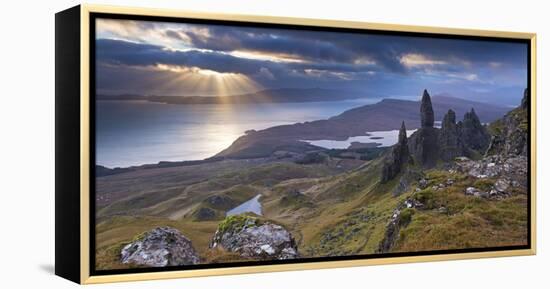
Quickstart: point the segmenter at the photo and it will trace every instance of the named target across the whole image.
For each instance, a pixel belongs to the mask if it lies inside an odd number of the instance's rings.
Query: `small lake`
[[[260,196],[261,198],[261,194],[258,194],[258,195],[251,199],[232,209],[226,213],[226,216],[236,215],[248,212],[250,212],[254,213],[258,215],[262,215],[262,209],[261,204],[259,201]]]
[[[330,140],[317,140],[313,141],[303,140],[313,145],[329,149],[347,149],[353,142],[368,143],[377,143],[379,147],[387,147],[396,144],[398,140],[399,130],[390,130],[388,131],[379,131],[367,132],[365,136],[359,136],[349,137],[348,139],[340,141]],[[407,135],[408,137],[417,130],[407,130]]]

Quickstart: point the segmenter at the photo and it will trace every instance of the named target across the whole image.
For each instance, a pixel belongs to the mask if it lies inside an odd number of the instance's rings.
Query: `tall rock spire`
[[[411,157],[409,151],[405,124],[403,120],[400,130],[399,129],[398,141],[392,148],[391,154],[387,158],[382,169],[381,183],[385,183],[391,180],[397,176],[402,170],[405,164],[411,161]]]
[[[406,129],[404,121],[402,121],[402,124],[399,132],[398,141],[399,144],[407,146],[407,136]]]
[[[420,165],[425,168],[430,168],[435,166],[439,157],[438,135],[439,133],[437,128],[434,128],[434,113],[430,96],[426,90],[424,90],[420,107],[421,127],[413,134],[409,140],[409,151],[413,158],[415,163]]]
[[[451,108],[445,115],[443,119],[441,128],[439,132],[438,142],[439,141],[441,159],[447,161],[451,161],[456,157],[464,155],[465,149],[460,136],[461,132],[460,130],[461,126],[456,124],[456,116],[455,112]]]
[[[473,149],[479,151],[485,151],[490,143],[490,135],[485,128],[481,123],[474,109],[472,107],[471,111],[466,113],[462,122],[461,132],[461,136],[464,143],[468,148]]]
[[[421,126],[422,128],[429,127],[433,127],[434,123],[434,113],[432,105],[430,96],[425,88],[423,92],[423,93],[420,110],[421,116]]]
[[[455,112],[451,109],[449,109],[447,113],[444,117],[442,123],[442,129],[447,128],[451,128],[455,126],[456,124],[456,116]]]

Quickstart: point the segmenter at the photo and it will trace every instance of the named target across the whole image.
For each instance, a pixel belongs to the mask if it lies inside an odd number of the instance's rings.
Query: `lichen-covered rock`
[[[284,259],[292,259],[298,257],[298,250],[294,239],[290,233],[286,229],[281,226],[265,220],[249,215],[234,215],[226,218],[219,226],[210,243],[210,248],[221,248],[230,252],[235,252],[246,258],[250,258],[263,260]]]
[[[139,266],[156,267],[191,265],[199,263],[200,259],[197,253],[193,247],[191,241],[174,228],[166,227],[158,227],[137,237],[135,240],[123,247],[121,254],[121,262],[124,264],[134,264]]]

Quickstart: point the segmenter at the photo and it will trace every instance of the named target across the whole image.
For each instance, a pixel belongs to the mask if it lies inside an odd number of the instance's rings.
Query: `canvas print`
[[[115,270],[142,270],[275,263],[416,254],[527,247],[529,238],[529,43],[519,40],[385,32],[212,22],[100,18],[95,19],[93,46],[94,168],[92,258],[96,272]]]

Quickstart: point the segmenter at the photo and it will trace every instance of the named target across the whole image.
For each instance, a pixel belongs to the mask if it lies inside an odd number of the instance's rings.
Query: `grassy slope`
[[[488,187],[494,183],[494,179],[479,180],[460,174],[454,174],[443,171],[432,171],[427,174],[430,179],[430,186],[443,183],[450,178],[456,180],[453,185],[440,190],[425,189],[414,196],[428,206],[424,210],[412,209],[411,223],[400,231],[399,237],[393,251],[409,252],[414,251],[450,249],[492,247],[515,245],[523,245],[527,243],[527,199],[526,192],[520,190],[514,191],[512,196],[503,200],[493,200],[464,195],[465,187],[474,186],[478,188]]]
[[[194,246],[201,256],[206,258],[205,262],[221,259],[225,261],[230,261],[232,256],[221,256],[208,251],[208,244],[219,223],[229,208],[215,208],[206,200],[209,196],[222,195],[231,199],[233,204],[239,204],[260,193],[268,195],[272,188],[280,183],[291,182],[296,178],[306,180],[313,180],[336,174],[334,167],[319,164],[309,165],[301,165],[285,162],[276,163],[259,163],[252,165],[235,166],[230,169],[223,168],[222,172],[217,174],[208,171],[207,179],[196,172],[207,171],[203,168],[198,168],[194,174],[197,182],[193,183],[180,181],[176,174],[172,174],[173,168],[167,169],[170,173],[165,178],[173,185],[169,187],[165,184],[155,191],[153,186],[149,183],[153,180],[152,176],[140,177],[134,176],[131,188],[135,190],[133,195],[128,193],[124,196],[109,204],[105,204],[97,213],[96,239],[97,249],[97,263],[98,269],[109,269],[126,267],[117,260],[120,249],[137,235],[159,226],[171,226],[178,229],[187,237],[192,240]],[[115,188],[115,194],[120,195],[119,190],[132,179],[132,173],[106,177],[102,182],[111,182],[111,187],[103,183],[103,188]],[[220,217],[211,221],[200,221],[196,219],[194,213],[202,207],[217,209]],[[190,172],[183,172],[181,178],[185,179]],[[287,225],[284,218],[281,218],[282,224]],[[104,192],[99,195],[109,195]]]
[[[487,200],[464,195],[466,186],[488,187],[494,183],[495,179],[479,180],[441,170],[433,170],[426,173],[432,187],[451,178],[456,181],[452,186],[436,191],[428,189],[413,194],[416,183],[398,197],[393,197],[391,193],[397,184],[399,177],[384,185],[379,184],[381,159],[366,162],[361,168],[335,174],[334,168],[327,165],[299,165],[291,163],[273,163],[236,167],[192,184],[164,188],[159,192],[148,191],[117,200],[100,211],[97,229],[98,259],[98,268],[119,268],[118,255],[122,246],[139,234],[158,226],[171,226],[178,229],[191,240],[204,262],[225,262],[241,260],[238,256],[209,250],[208,244],[221,220],[205,221],[196,220],[193,215],[200,207],[213,207],[204,201],[211,195],[224,195],[239,203],[261,192],[264,217],[286,226],[296,238],[300,252],[303,257],[375,253],[384,237],[386,226],[395,208],[409,197],[414,197],[426,204],[427,208],[422,210],[410,209],[411,222],[400,230],[398,239],[391,251],[413,251],[477,247],[489,247],[520,244],[526,243],[527,199],[525,192],[518,191],[511,197],[504,200]],[[109,214],[123,211],[127,216],[113,216]]]

